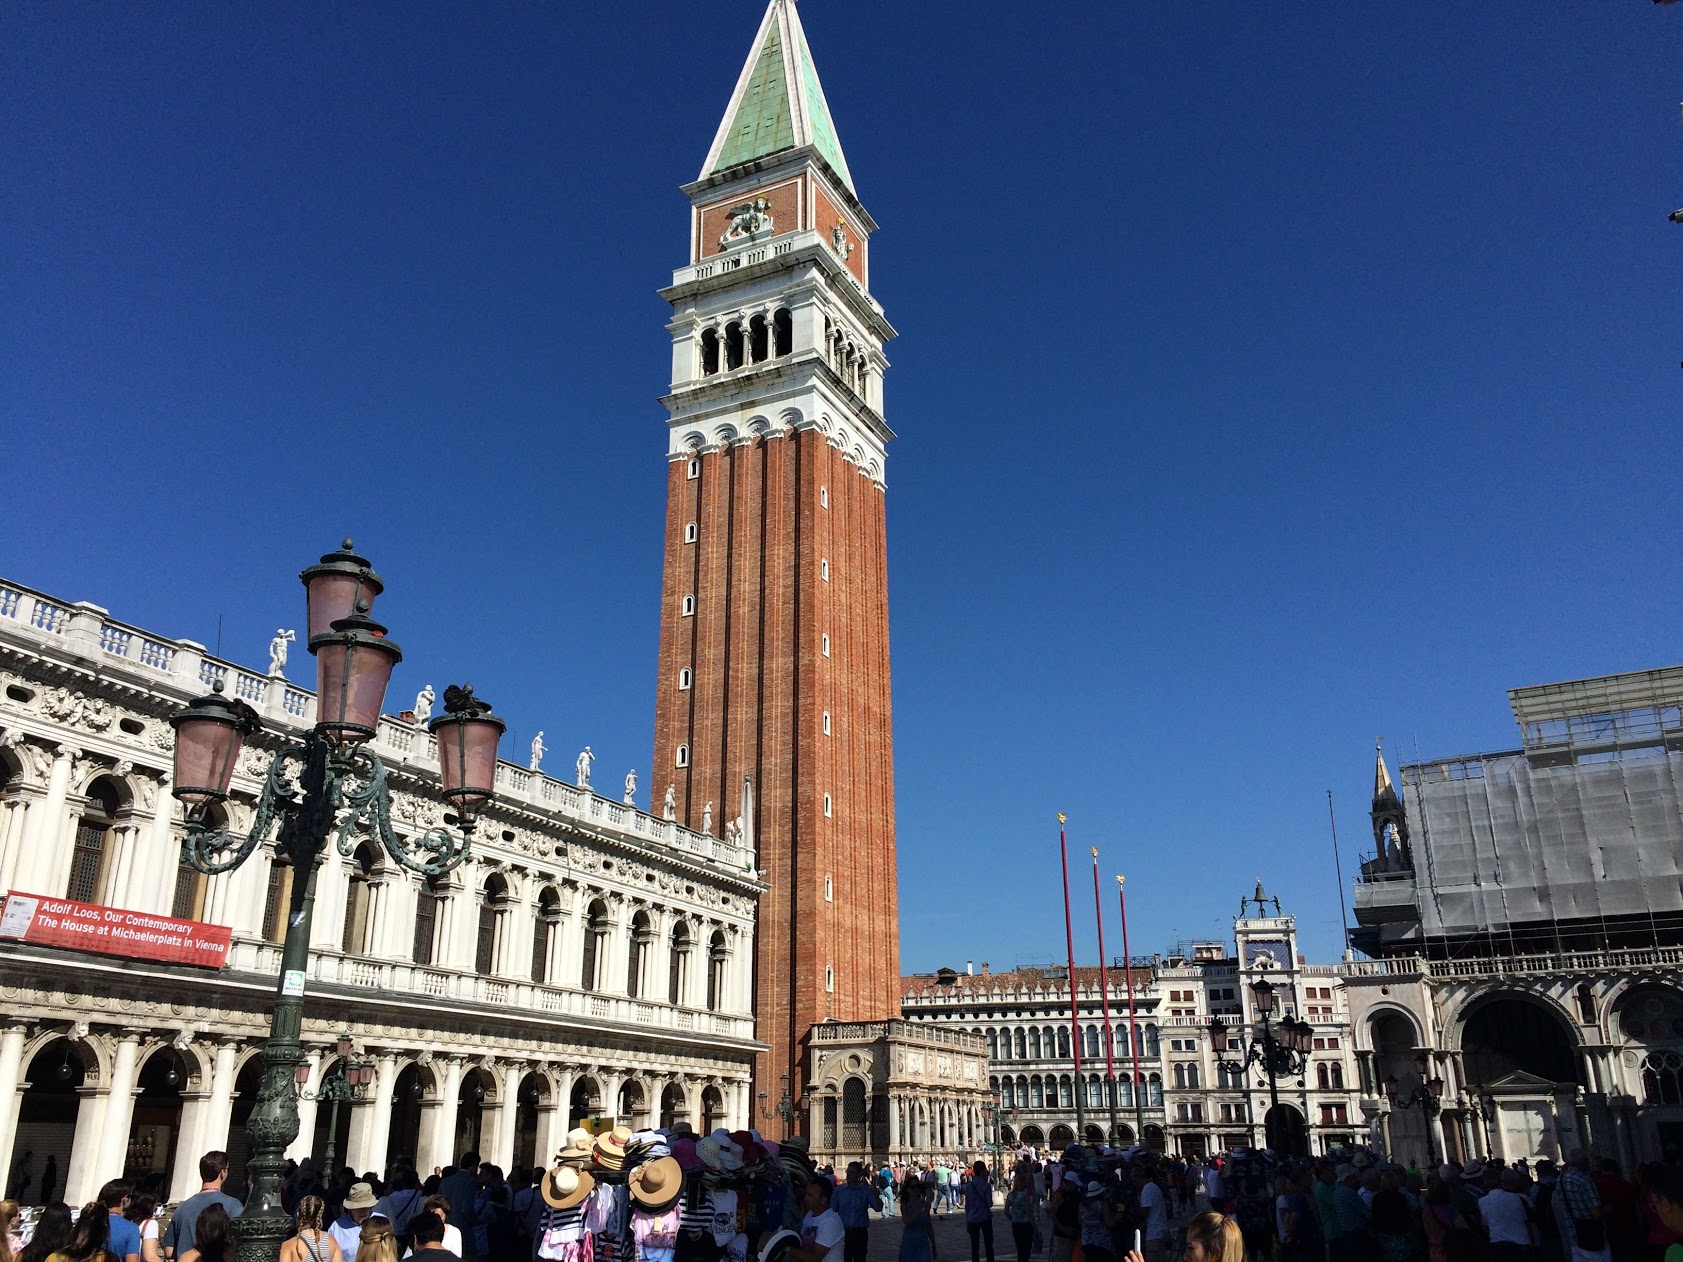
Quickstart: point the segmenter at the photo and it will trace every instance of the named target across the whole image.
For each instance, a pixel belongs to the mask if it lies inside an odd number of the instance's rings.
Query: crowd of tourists
[[[973,1262],[995,1262],[994,1220],[1001,1209],[1019,1262],[1260,1262],[1683,1262],[1683,1163],[1647,1164],[1630,1180],[1613,1164],[1574,1151],[1566,1163],[1482,1160],[1423,1170],[1352,1150],[1339,1160],[1292,1161],[1242,1149],[1208,1160],[1071,1145],[1058,1154],[1016,1153],[999,1187],[988,1165],[936,1161],[849,1164],[841,1175],[812,1161],[804,1138],[771,1141],[750,1130],[697,1136],[681,1123],[664,1131],[573,1131],[551,1165],[507,1174],[473,1152],[425,1177],[402,1163],[384,1180],[343,1169],[324,1182],[307,1160],[288,1170],[282,1199],[295,1224],[278,1262],[749,1262],[865,1262],[873,1218],[899,1217],[898,1262],[939,1262],[936,1218],[962,1215]],[[152,1192],[114,1180],[78,1212],[61,1203],[46,1205],[26,1224],[15,1201],[0,1201],[0,1262],[235,1262],[238,1201],[223,1190],[227,1155],[213,1151],[200,1160],[201,1190],[167,1213]]]

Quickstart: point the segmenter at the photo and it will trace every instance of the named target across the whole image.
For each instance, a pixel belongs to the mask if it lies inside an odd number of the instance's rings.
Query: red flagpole
[[[1134,1037],[1135,1021],[1135,1006],[1131,975],[1131,954],[1129,949],[1124,882],[1123,876],[1119,874],[1116,878],[1118,883],[1120,908],[1124,941],[1125,975],[1127,982],[1127,993],[1129,1017],[1129,1035],[1134,1077],[1133,1094],[1136,1111],[1136,1121],[1140,1126],[1140,1134],[1136,1136],[1136,1143],[1143,1134],[1143,1103],[1140,1096],[1143,1086],[1140,1074],[1138,1040]]]
[[[1066,920],[1066,941],[1068,953],[1068,978],[1071,996],[1072,1038],[1072,1051],[1076,1086],[1075,1097],[1079,1133],[1075,1142],[1085,1144],[1085,1086],[1081,1076],[1081,1033],[1079,1018],[1067,856],[1067,845],[1065,831],[1066,816],[1059,811],[1060,851],[1063,875],[1064,904]]]
[[[1108,1003],[1108,979],[1102,922],[1102,912],[1097,847],[1091,847],[1099,958],[1099,974],[1105,1035],[1106,1079],[1106,1091],[1114,1134],[1116,1096],[1114,1066],[1114,1035]]]

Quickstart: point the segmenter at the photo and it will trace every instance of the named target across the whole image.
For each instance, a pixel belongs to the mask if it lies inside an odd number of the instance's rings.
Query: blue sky
[[[800,10],[859,192],[879,223],[872,282],[902,336],[889,347],[890,559],[904,966],[1056,957],[1063,947],[1054,811],[1069,812],[1083,958],[1093,957],[1088,845],[1129,878],[1132,949],[1222,933],[1257,873],[1296,911],[1311,955],[1336,952],[1339,917],[1324,794],[1335,791],[1348,872],[1364,844],[1374,736],[1399,760],[1515,745],[1506,687],[1676,663],[1683,568],[1677,545],[1683,230],[1665,219],[1683,197],[1678,57],[1683,11],[1639,3],[1336,5],[807,3]],[[685,202],[763,8],[711,5],[13,6],[0,39],[0,338],[1,574],[166,633],[199,639],[256,664],[274,627],[301,622],[300,567],[350,532],[389,581],[379,612],[407,653],[391,698],[469,676],[513,724],[512,753],[542,727],[558,770],[589,742],[608,781],[649,764],[664,484],[665,309],[654,292],[684,260]]]

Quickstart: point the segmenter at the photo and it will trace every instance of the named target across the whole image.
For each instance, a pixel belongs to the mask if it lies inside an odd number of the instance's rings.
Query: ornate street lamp
[[[294,1069],[295,1091],[299,1099],[330,1102],[330,1115],[325,1152],[321,1169],[324,1178],[331,1182],[334,1172],[338,1115],[341,1104],[363,1099],[375,1081],[377,1072],[374,1064],[365,1058],[354,1062],[349,1059],[353,1048],[353,1040],[347,1032],[339,1036],[336,1047],[339,1059],[333,1071],[313,1091],[307,1088],[311,1067],[301,1060]]]
[[[367,743],[374,737],[387,686],[402,652],[367,615],[384,585],[348,541],[300,575],[306,589],[309,652],[317,658],[317,725],[299,742],[285,744],[271,760],[248,836],[207,827],[208,808],[227,799],[231,778],[245,741],[261,728],[256,712],[242,701],[222,696],[222,684],[170,719],[176,735],[173,793],[187,809],[181,862],[210,876],[234,870],[260,848],[279,822],[275,859],[295,868],[279,980],[256,1105],[250,1117],[252,1191],[235,1227],[245,1262],[273,1262],[294,1226],[279,1197],[285,1150],[299,1134],[298,1099],[302,1020],[317,867],[331,838],[342,856],[351,856],[360,830],[374,833],[394,862],[427,878],[451,870],[467,859],[476,816],[493,797],[497,742],[506,727],[467,687],[445,689],[443,715],[428,726],[438,740],[443,796],[455,807],[457,831],[439,828],[401,838],[392,831],[386,768]],[[348,1087],[367,1086],[348,1077]]]
[[[1419,1082],[1405,1094],[1401,1093],[1399,1079],[1394,1073],[1384,1080],[1385,1093],[1392,1106],[1399,1109],[1420,1108],[1427,1119],[1427,1139],[1430,1161],[1435,1164],[1439,1160],[1432,1123],[1441,1108],[1441,1100],[1445,1087],[1444,1079],[1439,1076],[1427,1077],[1430,1067],[1426,1051],[1416,1053],[1415,1062]]]
[[[1276,1024],[1272,1019],[1278,1001],[1274,987],[1266,978],[1259,978],[1251,987],[1254,1007],[1261,1019],[1260,1033],[1248,1040],[1240,1038],[1240,1058],[1227,1058],[1221,1054],[1231,1048],[1232,1031],[1219,1016],[1211,1017],[1208,1027],[1219,1066],[1229,1074],[1243,1075],[1252,1064],[1261,1065],[1269,1086],[1270,1108],[1265,1121],[1265,1135],[1268,1148],[1278,1151],[1281,1145],[1278,1086],[1278,1079],[1304,1073],[1312,1044],[1313,1026],[1288,1015]]]
[[[783,1090],[775,1108],[767,1108],[768,1093],[763,1090],[758,1093],[760,1115],[762,1119],[769,1122],[773,1117],[780,1117],[783,1122],[785,1138],[793,1132],[793,1120],[797,1115],[797,1106],[791,1097],[790,1086],[790,1075],[786,1073],[779,1075]],[[804,1090],[799,1102],[799,1113],[805,1113],[811,1106],[811,1089]]]

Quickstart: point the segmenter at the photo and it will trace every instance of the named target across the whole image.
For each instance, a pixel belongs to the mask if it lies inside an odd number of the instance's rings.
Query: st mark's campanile
[[[899,957],[886,575],[884,345],[894,334],[868,287],[871,219],[857,196],[793,1],[771,0],[698,179],[682,189],[690,199],[689,260],[662,294],[673,307],[667,514],[652,789],[657,801],[671,782],[680,823],[743,834],[769,887],[759,908],[753,999],[757,1037],[770,1047],[756,1063],[754,1091],[774,1106],[786,1086],[795,1101],[804,1089],[807,1033],[819,1021],[883,1020],[899,1012]]]

